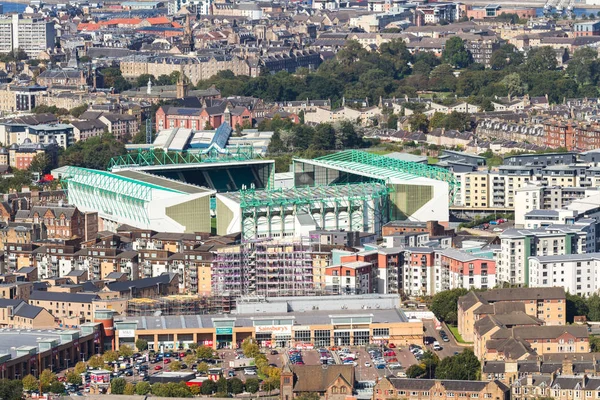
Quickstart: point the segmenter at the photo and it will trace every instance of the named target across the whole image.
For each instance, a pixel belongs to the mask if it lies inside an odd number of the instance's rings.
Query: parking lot
[[[433,338],[434,341],[438,341],[441,345],[443,347],[442,350],[437,351],[433,350],[432,344],[426,345],[427,349],[432,351],[438,355],[440,359],[443,358],[455,355],[455,353],[459,353],[463,351],[466,347],[457,344],[452,334],[448,328],[444,324],[442,328],[447,334],[449,340],[448,342],[444,342],[441,337],[432,320],[424,320],[423,323],[425,329],[424,336]]]

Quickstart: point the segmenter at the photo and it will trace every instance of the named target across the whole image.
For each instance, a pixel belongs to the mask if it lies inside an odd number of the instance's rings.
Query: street
[[[444,342],[439,334],[439,331],[435,329],[435,326],[433,320],[423,320],[423,324],[425,328],[424,337],[432,337],[434,341],[438,341],[443,348],[442,350],[436,351],[433,350],[433,342],[425,347],[429,350],[438,355],[440,359],[447,357],[452,356],[456,353],[459,353],[469,346],[462,346],[457,343],[454,338],[448,327],[443,324],[442,327],[446,332],[449,340],[449,342]]]

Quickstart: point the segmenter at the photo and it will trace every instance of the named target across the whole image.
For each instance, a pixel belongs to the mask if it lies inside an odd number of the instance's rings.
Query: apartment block
[[[504,282],[514,285],[525,285],[529,280],[529,257],[534,256],[541,256],[588,253],[596,251],[596,220],[583,220],[571,225],[552,225],[535,229],[507,229],[500,235],[501,245],[501,250],[498,254],[497,263],[497,282]]]
[[[489,290],[485,292],[470,292],[458,300],[458,330],[465,341],[472,342],[474,338],[473,326],[476,322],[488,316],[515,311],[520,311],[545,322],[546,325],[566,325],[566,297],[564,288],[553,287],[549,288],[518,288]]]
[[[361,261],[353,261],[331,266],[325,268],[326,276],[326,287],[325,289],[327,294],[338,295],[342,294],[355,295],[373,293],[376,286],[376,270],[372,263]]]
[[[53,21],[47,21],[42,18],[30,17],[26,17],[22,14],[15,14],[2,17],[0,20],[0,52],[7,53],[13,50],[20,49],[27,53],[28,57],[34,59],[38,58],[39,54],[42,52],[55,47],[56,32]]]
[[[0,326],[5,328],[24,329],[54,328],[56,324],[53,316],[45,309],[41,307],[33,306],[22,300],[14,300],[4,298],[0,300]]]
[[[597,293],[600,288],[600,253],[589,253],[585,254],[572,254],[548,256],[540,256],[530,257],[529,262],[529,287],[561,287],[570,293],[586,297]]]

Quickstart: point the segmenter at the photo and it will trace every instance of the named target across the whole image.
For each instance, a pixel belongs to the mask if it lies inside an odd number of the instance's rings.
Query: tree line
[[[565,70],[559,68],[555,50],[550,47],[531,48],[526,58],[514,45],[504,44],[492,53],[489,69],[475,62],[464,41],[458,37],[452,37],[447,42],[443,53],[440,58],[429,52],[410,53],[403,41],[395,40],[384,44],[376,51],[368,51],[355,41],[348,41],[345,47],[338,52],[334,58],[325,62],[314,72],[301,68],[293,74],[282,72],[252,78],[245,76],[236,76],[230,71],[222,71],[207,80],[198,82],[196,87],[204,89],[214,84],[224,96],[237,95],[252,96],[275,102],[306,99],[331,99],[333,104],[340,105],[342,99],[368,99],[371,104],[377,104],[380,97],[416,97],[418,91],[431,91],[468,98],[469,102],[488,110],[493,109],[492,101],[498,96],[515,96],[527,93],[532,96],[547,96],[551,102],[562,102],[564,97],[597,97],[600,67],[596,52],[588,47],[576,50]]]
[[[481,366],[480,362],[471,349],[465,349],[461,353],[440,360],[438,356],[430,351],[425,352],[420,362],[407,368],[406,373],[409,378],[437,379],[452,380],[480,380]]]

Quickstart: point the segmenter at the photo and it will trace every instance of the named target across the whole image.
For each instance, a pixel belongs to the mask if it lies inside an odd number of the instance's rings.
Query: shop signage
[[[265,325],[263,326],[256,326],[255,328],[255,332],[258,333],[268,333],[283,334],[287,334],[291,335],[292,331],[292,325]]]
[[[233,328],[229,327],[230,328],[216,328],[216,334],[219,335],[231,335],[233,332]]]

